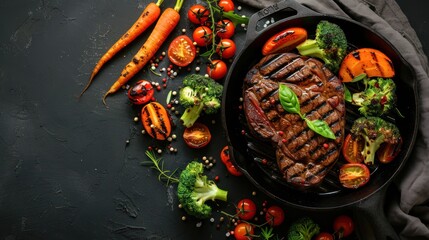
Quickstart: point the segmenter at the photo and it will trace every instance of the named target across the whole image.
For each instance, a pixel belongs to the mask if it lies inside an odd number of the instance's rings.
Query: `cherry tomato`
[[[195,4],[190,7],[187,13],[188,18],[192,23],[197,24],[203,24],[208,20],[210,13],[210,11],[204,6],[199,4]]]
[[[183,138],[185,142],[189,147],[194,148],[201,148],[207,145],[211,140],[211,134],[208,127],[205,124],[197,122],[190,127],[185,129],[183,134]]]
[[[265,217],[266,221],[272,226],[278,226],[282,224],[284,222],[285,216],[284,210],[280,207],[275,205],[274,206],[270,206],[267,210]]]
[[[221,39],[218,44],[216,50],[217,53],[224,59],[228,59],[232,58],[235,54],[236,50],[236,45],[234,41],[230,39]]]
[[[229,0],[221,0],[218,2],[218,6],[223,9],[224,12],[234,11],[235,6],[234,5],[233,1]]]
[[[354,229],[354,222],[352,218],[346,215],[340,215],[334,219],[333,226],[334,231],[340,236],[340,238],[349,236],[353,233]]]
[[[345,139],[342,150],[343,155],[346,161],[350,163],[361,163],[364,161],[364,157],[362,154],[362,152],[364,148],[364,140],[361,138],[353,139],[351,134],[348,134]]]
[[[196,28],[195,29],[193,32],[193,39],[196,44],[201,47],[203,47],[208,45],[211,43],[212,35],[212,31],[209,27],[205,26],[200,26]]]
[[[254,228],[251,224],[244,222],[238,223],[234,230],[234,236],[236,240],[246,240],[253,239],[254,232]]]
[[[219,21],[218,21],[216,25],[216,35],[221,38],[224,38],[229,39],[234,35],[235,31],[235,27],[233,23],[233,22],[228,19],[224,19]]]
[[[184,67],[188,65],[195,59],[196,53],[196,49],[192,41],[188,36],[184,35],[179,35],[181,36],[176,37],[170,44],[167,52],[169,60],[174,64],[180,67]]]
[[[334,236],[331,234],[327,232],[321,232],[313,238],[315,239],[313,240],[334,240]]]
[[[207,66],[207,70],[206,70],[208,75],[215,80],[218,80],[224,77],[227,73],[227,66],[225,62],[221,60],[214,60]]]
[[[245,220],[252,220],[256,213],[256,204],[250,199],[242,199],[237,203],[236,210],[237,215],[240,219]]]
[[[127,94],[129,99],[133,104],[140,105],[145,104],[152,100],[154,93],[154,89],[150,82],[149,82],[145,80],[139,80],[133,87],[128,90],[128,94]]]
[[[230,155],[228,146],[225,146],[221,151],[221,152],[220,156],[222,161],[225,165],[229,173],[234,176],[241,176],[242,174],[243,173],[239,171],[231,161],[230,159]]]
[[[364,185],[369,181],[370,177],[370,172],[368,168],[365,164],[361,163],[349,163],[342,165],[339,171],[339,179],[342,185],[346,188],[352,188],[354,189],[360,187]]]
[[[304,28],[294,27],[293,28],[289,28],[282,31],[274,35],[269,39],[267,41],[264,45],[262,49],[262,54],[265,55],[282,52],[287,52],[293,49],[301,43],[307,39],[307,32]]]
[[[381,145],[379,149],[377,150],[376,155],[378,159],[381,163],[389,163],[394,160],[399,153],[401,149],[402,145],[402,138],[400,138],[400,140],[397,144],[383,143]]]

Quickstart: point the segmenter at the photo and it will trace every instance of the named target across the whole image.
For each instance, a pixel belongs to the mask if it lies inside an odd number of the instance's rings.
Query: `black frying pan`
[[[273,198],[289,206],[309,210],[325,210],[336,209],[356,204],[385,188],[404,165],[412,150],[417,133],[418,123],[418,100],[416,88],[415,74],[409,65],[389,41],[367,27],[353,20],[335,16],[319,14],[291,0],[285,0],[255,13],[250,19],[243,49],[239,52],[231,66],[224,84],[222,115],[223,125],[226,131],[233,160],[249,180],[261,191]],[[295,189],[287,186],[275,173],[260,164],[258,160],[265,157],[268,147],[261,144],[242,132],[246,127],[245,120],[239,108],[242,90],[243,80],[248,70],[262,58],[261,49],[266,40],[274,34],[286,28],[298,26],[306,28],[309,34],[314,33],[316,26],[320,20],[327,20],[337,24],[344,30],[350,44],[355,47],[372,47],[380,50],[390,57],[394,64],[396,75],[394,79],[397,84],[398,108],[405,117],[401,118],[397,115],[388,119],[393,122],[399,127],[404,141],[402,150],[396,159],[392,163],[380,166],[376,165],[371,168],[371,178],[369,183],[359,189],[349,190],[343,188],[338,184],[337,175],[338,166],[334,168],[319,188],[305,191]],[[264,28],[264,24],[272,19],[276,22]]]

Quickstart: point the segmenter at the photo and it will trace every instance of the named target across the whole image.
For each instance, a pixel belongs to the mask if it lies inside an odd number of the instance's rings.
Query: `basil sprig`
[[[284,84],[279,84],[279,96],[280,102],[282,106],[287,112],[297,114],[304,120],[309,128],[318,134],[324,137],[335,140],[336,138],[334,134],[329,126],[325,121],[318,119],[314,120],[310,120],[305,117],[300,111],[300,106],[298,98],[296,94],[288,87]]]

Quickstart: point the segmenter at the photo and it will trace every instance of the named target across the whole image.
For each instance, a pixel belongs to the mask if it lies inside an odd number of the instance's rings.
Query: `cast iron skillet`
[[[223,126],[226,131],[232,159],[248,179],[261,191],[273,198],[289,206],[309,210],[328,210],[341,208],[359,203],[381,190],[388,184],[401,169],[412,150],[417,133],[418,123],[418,101],[416,87],[415,74],[409,65],[389,41],[367,27],[355,21],[337,16],[325,15],[315,12],[303,6],[292,0],[285,0],[257,12],[250,19],[247,31],[246,40],[242,49],[237,55],[231,66],[225,81],[222,108],[222,116]],[[262,144],[243,132],[247,127],[241,110],[240,110],[243,80],[248,70],[262,58],[261,51],[262,46],[269,37],[285,28],[299,26],[306,28],[310,35],[315,32],[315,27],[320,20],[326,20],[338,24],[344,31],[351,46],[356,47],[372,47],[380,50],[389,56],[393,62],[396,73],[394,80],[397,84],[398,107],[404,118],[394,115],[388,119],[399,127],[403,140],[403,146],[401,152],[393,162],[382,166],[377,164],[371,168],[371,178],[369,183],[359,189],[349,190],[343,188],[339,185],[337,175],[338,166],[333,168],[321,186],[315,189],[304,191],[291,188],[276,176],[275,172],[260,164],[259,160],[265,157],[274,157],[267,152],[270,147]],[[357,116],[356,111],[348,110],[346,119],[348,127]],[[272,19],[276,22],[264,28],[264,24]]]

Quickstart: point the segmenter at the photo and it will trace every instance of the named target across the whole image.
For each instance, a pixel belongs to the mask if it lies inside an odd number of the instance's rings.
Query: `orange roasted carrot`
[[[160,6],[164,0],[159,0],[155,3],[149,3],[140,16],[128,30],[108,50],[99,60],[95,66],[92,72],[89,80],[86,86],[83,90],[80,95],[82,95],[88,89],[92,82],[95,76],[100,70],[104,64],[110,60],[121,50],[135,39],[141,34],[157,20],[161,13]]]
[[[105,100],[108,95],[114,93],[118,90],[146,65],[149,61],[155,54],[169,35],[174,29],[177,25],[180,19],[179,11],[182,5],[184,0],[177,0],[174,8],[167,8],[161,15],[149,37],[143,45],[128,64],[124,68],[121,73],[119,77],[116,81],[105,94],[103,97],[103,103],[106,104]]]

